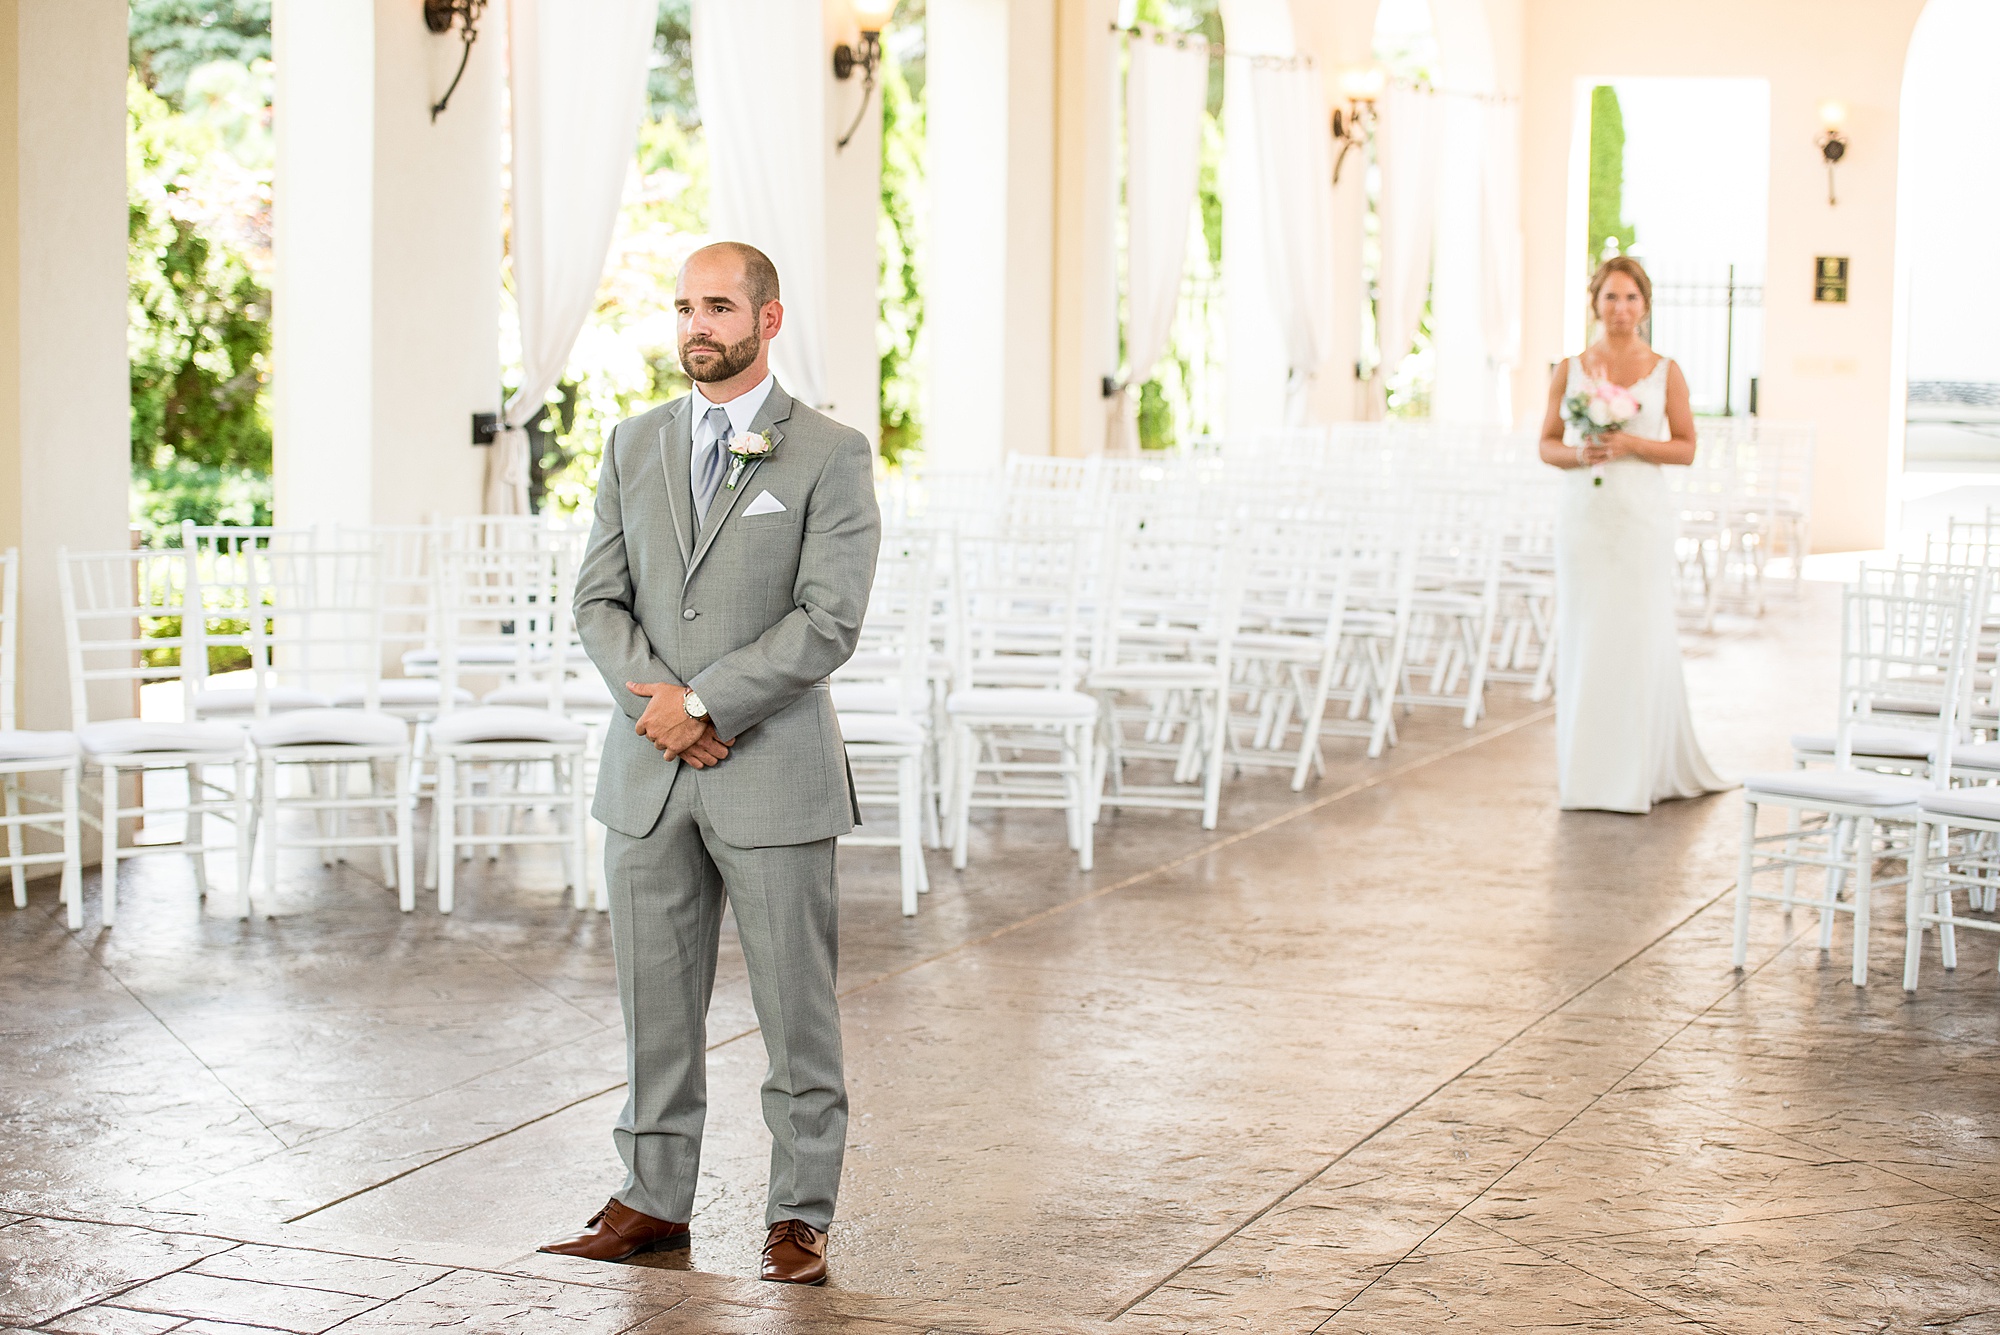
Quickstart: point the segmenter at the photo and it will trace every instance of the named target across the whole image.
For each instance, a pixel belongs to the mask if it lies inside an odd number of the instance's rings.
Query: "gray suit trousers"
[[[836,994],[838,898],[834,839],[759,848],[738,848],[719,840],[702,805],[698,773],[679,773],[657,825],[641,839],[606,831],[606,869],[619,991],[627,1039],[628,1099],[613,1134],[629,1174],[616,1199],[653,1218],[687,1222],[692,1215],[706,1107],[706,1026],[725,897],[735,916],[768,1060],[761,1107],[773,1138],[766,1223],[795,1218],[824,1231],[833,1219],[849,1118]]]

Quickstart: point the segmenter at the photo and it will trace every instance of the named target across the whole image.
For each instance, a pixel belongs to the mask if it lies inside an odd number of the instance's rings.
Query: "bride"
[[[1556,367],[1539,448],[1542,461],[1565,471],[1557,529],[1557,737],[1561,807],[1645,814],[1658,801],[1720,791],[1727,786],[1711,768],[1694,736],[1682,670],[1674,605],[1676,515],[1660,467],[1692,464],[1696,448],[1689,388],[1673,360],[1655,353],[1639,332],[1650,311],[1651,281],[1635,258],[1620,256],[1604,261],[1588,287],[1601,337],[1581,354]],[[1596,380],[1628,388],[1639,407],[1622,428],[1586,440],[1565,424],[1563,402]]]

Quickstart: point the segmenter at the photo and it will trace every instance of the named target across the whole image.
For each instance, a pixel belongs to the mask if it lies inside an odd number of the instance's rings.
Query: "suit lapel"
[[[791,415],[794,400],[775,382],[751,426],[751,432],[769,432],[773,442],[771,450],[745,467],[733,491],[725,487],[719,490],[711,507],[687,568],[689,579],[698,567],[722,528],[740,507],[751,490],[750,483],[766,458],[781,448],[784,436],[781,426]],[[691,429],[688,450],[691,457]]]
[[[690,568],[695,533],[690,480],[690,468],[692,449],[692,398],[688,395],[674,404],[659,434],[659,445],[672,518],[685,571]]]

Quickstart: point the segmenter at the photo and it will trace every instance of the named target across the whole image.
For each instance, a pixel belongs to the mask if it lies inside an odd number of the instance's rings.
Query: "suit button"
[[[683,611],[683,619],[687,621],[692,621],[697,617],[698,613],[695,609],[690,608]]]

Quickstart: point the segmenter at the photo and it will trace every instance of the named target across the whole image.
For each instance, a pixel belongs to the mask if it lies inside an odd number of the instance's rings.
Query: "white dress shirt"
[[[728,416],[732,437],[748,432],[775,384],[774,376],[769,373],[754,387],[725,404],[716,405],[706,398],[698,381],[692,387],[692,405],[694,424],[690,465],[690,486],[698,489],[707,448],[714,444],[714,435],[707,422],[707,415],[713,407],[721,406]]]

